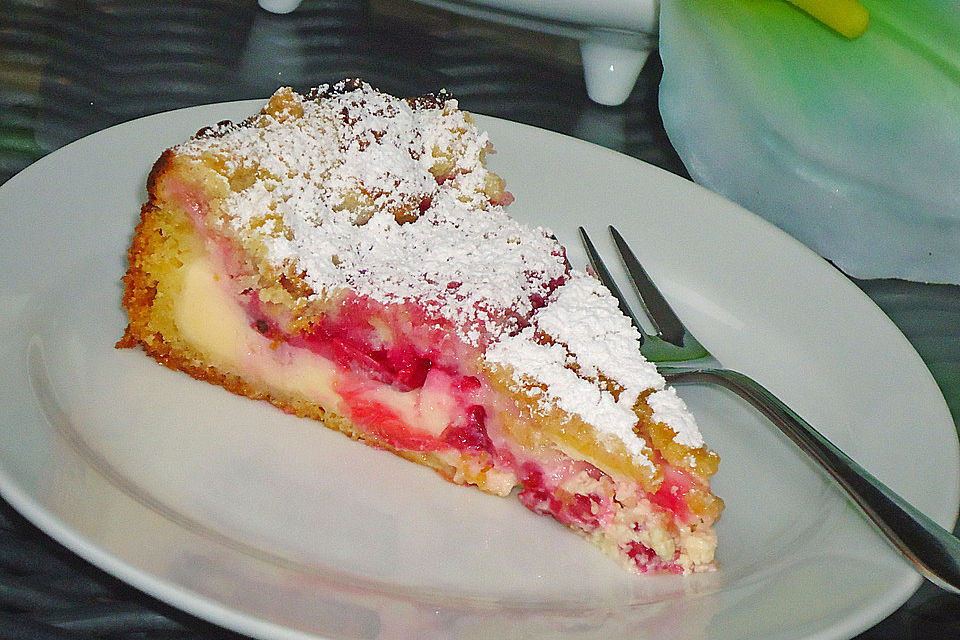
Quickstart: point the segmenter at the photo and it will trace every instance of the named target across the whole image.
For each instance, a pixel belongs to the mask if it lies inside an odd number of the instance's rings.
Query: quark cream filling
[[[414,433],[424,429],[429,436],[437,436],[464,411],[451,396],[442,392],[443,386],[450,382],[441,378],[444,374],[431,372],[422,388],[411,391],[400,391],[387,385],[368,382],[362,385],[350,384],[346,379],[345,372],[335,363],[317,353],[283,344],[275,345],[251,326],[251,321],[245,311],[219,279],[217,273],[207,259],[199,258],[184,267],[185,272],[182,295],[175,302],[175,319],[185,339],[212,356],[224,370],[239,372],[285,394],[305,396],[333,411],[349,416],[353,405],[373,403],[388,408]],[[350,386],[352,403],[347,403],[337,390],[340,386]]]
[[[218,366],[226,371],[240,372],[286,394],[302,394],[335,411],[342,410],[340,397],[334,390],[338,374],[336,365],[321,356],[300,350],[273,348],[270,340],[252,328],[247,314],[220,280],[217,272],[208,259],[197,258],[183,267],[185,273],[181,295],[174,302],[174,319],[184,338],[200,350],[209,354]]]

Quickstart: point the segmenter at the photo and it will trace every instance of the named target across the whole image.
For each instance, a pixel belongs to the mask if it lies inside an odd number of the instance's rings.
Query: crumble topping
[[[670,427],[676,432],[674,442],[695,448],[703,445],[702,437],[691,414],[673,388],[664,388],[664,380],[655,367],[640,354],[640,335],[630,321],[620,312],[616,301],[596,278],[579,271],[572,271],[569,278],[554,293],[545,306],[537,311],[531,319],[531,325],[516,335],[505,337],[486,351],[485,359],[494,364],[510,366],[517,382],[536,381],[546,385],[533,387],[545,406],[553,401],[567,412],[576,414],[599,429],[620,438],[635,458],[645,462],[644,441],[633,431],[638,419],[633,407],[641,394],[654,389],[647,397],[653,411],[653,419]],[[538,333],[547,335],[549,339],[538,338]]]
[[[344,287],[383,303],[414,301],[452,323],[463,339],[476,346],[501,334],[515,333],[564,277],[568,268],[562,247],[544,229],[524,227],[507,216],[501,205],[490,201],[488,183],[500,181],[483,166],[488,136],[479,132],[453,99],[411,102],[383,94],[365,84],[340,84],[316,101],[288,91],[274,95],[274,109],[240,126],[221,126],[211,135],[198,137],[178,148],[184,154],[219,157],[230,177],[253,172],[257,179],[228,197],[220,213],[222,225],[266,248],[267,258],[282,273],[299,273],[316,297],[331,296]]]
[[[548,304],[536,313],[533,321],[537,327],[568,347],[576,359],[582,373],[594,379],[601,375],[623,386],[619,401],[632,406],[642,391],[662,387],[664,382],[655,366],[640,355],[640,335],[630,321],[620,310],[616,300],[597,279],[578,271],[558,290]]]
[[[214,163],[233,188],[214,216],[220,228],[266,251],[266,259],[282,273],[300,274],[310,298],[325,298],[345,288],[384,303],[415,302],[437,318],[450,322],[465,342],[486,348],[486,361],[511,367],[516,377],[543,383],[533,389],[608,435],[620,439],[635,458],[648,466],[644,440],[634,431],[638,419],[633,407],[642,393],[648,392],[655,419],[674,429],[676,443],[697,448],[703,442],[692,416],[672,390],[664,390],[664,380],[639,353],[639,333],[619,311],[616,302],[595,278],[569,268],[562,246],[545,229],[523,226],[506,215],[503,206],[512,198],[502,191],[502,181],[484,167],[488,139],[448,95],[407,101],[384,94],[363,83],[354,81],[318,88],[316,96],[302,96],[288,89],[278,91],[263,112],[242,124],[221,123],[176,148],[182,154]]]

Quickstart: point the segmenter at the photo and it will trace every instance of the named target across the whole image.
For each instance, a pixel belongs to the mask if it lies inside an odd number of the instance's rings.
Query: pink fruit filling
[[[460,425],[452,425],[446,428],[441,437],[447,443],[459,450],[487,451],[494,454],[495,449],[485,427],[486,412],[482,406],[474,405],[468,409],[466,424]]]
[[[651,502],[672,513],[681,521],[686,522],[694,520],[693,515],[686,501],[685,496],[695,485],[695,481],[683,472],[667,464],[662,464],[664,479],[658,491],[650,497]]]
[[[284,333],[274,321],[270,320],[253,292],[243,296],[252,328],[275,342],[310,351],[337,365],[340,375],[335,389],[343,401],[349,418],[366,429],[378,439],[391,446],[416,451],[428,451],[452,448],[466,453],[485,451],[512,468],[509,453],[496,446],[488,431],[488,411],[485,407],[483,385],[477,376],[463,370],[463,362],[477,361],[476,349],[450,339],[450,331],[432,331],[419,310],[402,305],[387,306],[350,293],[341,301],[336,312],[331,313],[302,333],[292,335]],[[455,417],[440,433],[432,433],[407,422],[399,413],[381,400],[376,392],[385,386],[402,393],[414,392],[433,393],[438,385],[446,400],[452,399],[456,408]]]
[[[571,461],[555,465],[548,469],[538,464],[526,463],[522,466],[520,479],[522,487],[519,497],[522,503],[534,512],[551,515],[562,523],[576,526],[587,533],[604,527],[613,518],[615,508],[611,495],[612,484],[607,476],[594,466],[582,461]]]
[[[684,571],[682,566],[676,562],[666,562],[662,559],[650,548],[637,541],[629,541],[625,550],[626,554],[634,563],[641,573],[653,572],[656,573],[673,573],[678,575],[682,575]],[[679,550],[676,555],[679,556]]]

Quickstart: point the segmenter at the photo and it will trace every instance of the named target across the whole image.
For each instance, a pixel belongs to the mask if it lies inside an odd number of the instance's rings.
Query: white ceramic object
[[[586,86],[589,97],[597,103],[605,105],[619,105],[627,99],[649,54],[656,46],[659,0],[555,0],[548,2],[540,0],[415,0],[420,3],[475,17],[574,39],[580,44]]]
[[[188,611],[254,637],[289,640],[350,637],[477,638],[819,639],[849,638],[888,615],[918,586],[920,578],[786,439],[733,396],[715,388],[686,386],[681,391],[723,461],[713,484],[728,506],[719,524],[721,570],[707,575],[643,577],[628,574],[578,536],[512,501],[443,482],[430,471],[272,408],[159,366],[139,351],[112,348],[124,328],[120,279],[150,166],[161,151],[213,121],[245,118],[263,101],[194,107],[127,123],[78,141],[43,159],[0,188],[0,493],[29,519],[81,556],[143,590]],[[957,513],[960,463],[955,427],[935,382],[905,338],[861,291],[802,245],[745,210],[681,178],[589,143],[502,120],[478,117],[499,151],[489,159],[518,198],[510,207],[518,219],[550,227],[567,246],[573,264],[586,263],[576,239],[576,224],[586,223],[611,265],[617,263],[604,229],[609,222],[619,226],[690,327],[725,363],[751,374],[781,396],[878,477],[941,524],[950,527]]]
[[[619,105],[627,99],[648,56],[656,45],[659,0],[554,0],[547,2],[540,0],[415,0],[419,3],[470,16],[578,40],[580,47],[587,93],[592,100],[602,105]],[[300,0],[260,0],[261,7],[276,13],[291,12],[300,4]]]
[[[960,5],[954,0],[863,1],[871,12],[871,26],[859,39],[847,41],[783,2],[751,3],[722,0],[662,0],[660,50],[664,70],[658,99],[665,129],[694,180],[766,218],[857,278],[897,278],[960,285],[960,83]]]
[[[259,5],[264,9],[270,12],[280,14],[284,14],[292,12],[301,4],[302,0],[259,0]]]

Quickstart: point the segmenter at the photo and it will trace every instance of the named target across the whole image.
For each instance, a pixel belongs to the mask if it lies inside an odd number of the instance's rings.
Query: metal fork
[[[803,451],[811,456],[843,489],[893,545],[924,577],[947,591],[960,595],[960,540],[912,506],[840,450],[795,412],[759,383],[746,375],[724,368],[701,344],[678,318],[619,233],[611,225],[610,230],[619,253],[656,332],[652,335],[644,329],[607,269],[583,227],[578,228],[594,272],[619,301],[620,307],[641,333],[641,351],[670,383],[701,382],[718,384],[734,392],[761,412]]]

